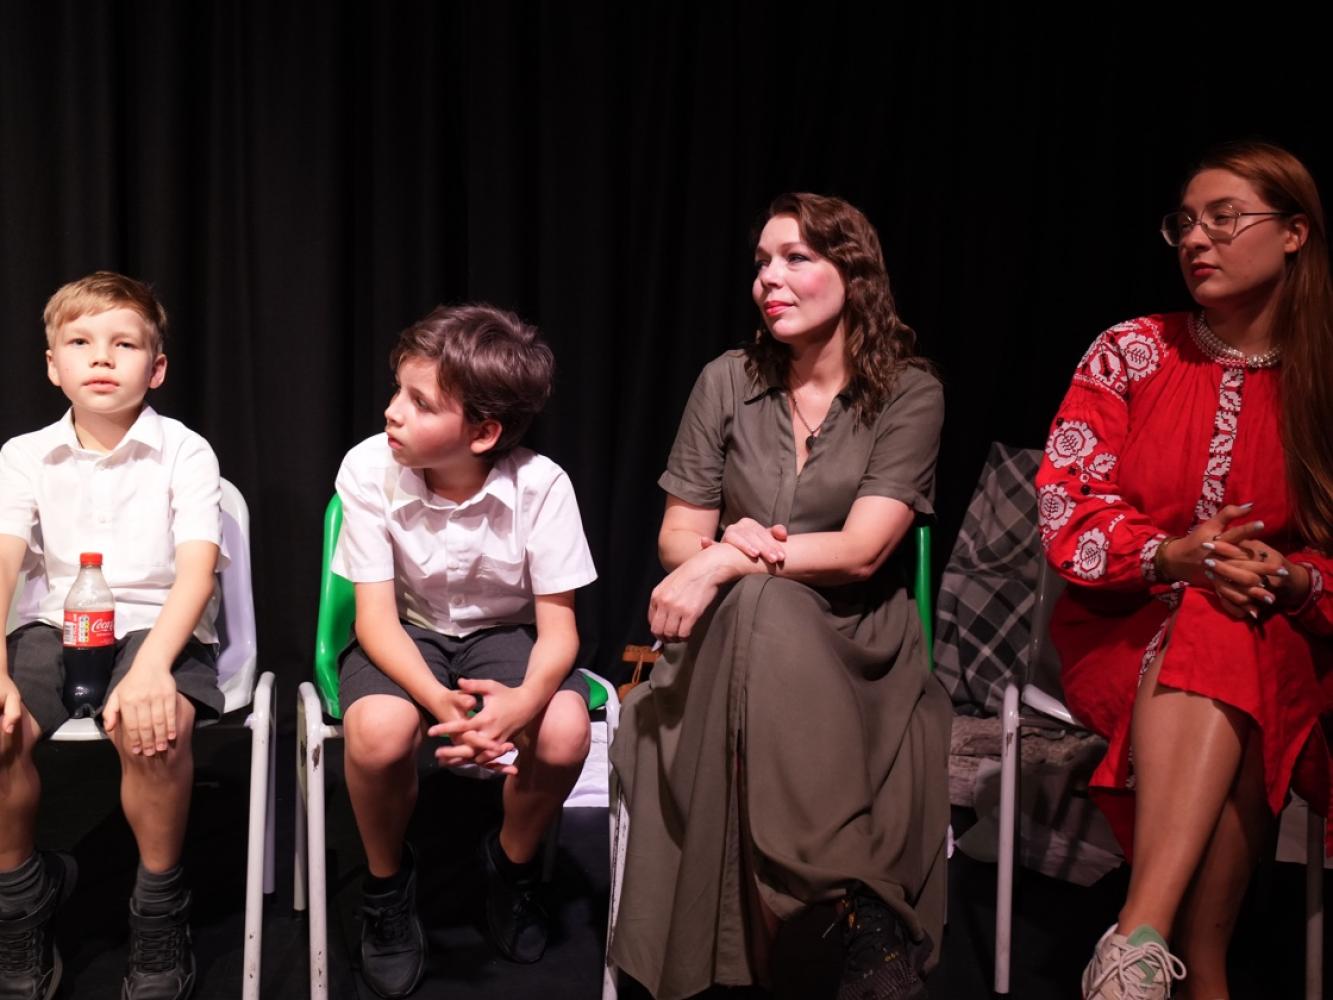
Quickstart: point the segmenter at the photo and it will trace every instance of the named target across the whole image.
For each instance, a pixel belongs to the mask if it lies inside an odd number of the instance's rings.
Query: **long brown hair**
[[[1315,181],[1301,161],[1284,149],[1268,143],[1249,140],[1222,145],[1205,154],[1191,176],[1207,169],[1224,169],[1249,181],[1272,208],[1308,219],[1308,235],[1302,247],[1287,257],[1286,273],[1274,311],[1272,343],[1282,351],[1281,392],[1281,422],[1287,480],[1298,531],[1307,543],[1327,553],[1333,551],[1333,281],[1330,277],[1329,252],[1323,209]]]
[[[767,221],[780,214],[796,217],[802,238],[817,253],[835,266],[845,286],[844,322],[847,362],[851,375],[848,388],[854,416],[868,426],[888,398],[902,370],[909,366],[928,368],[929,364],[915,353],[916,333],[897,316],[878,234],[860,210],[839,198],[796,192],[777,196],[757,225],[752,243],[757,244],[759,232]],[[791,354],[761,323],[746,351],[748,372],[775,385],[787,384]]]

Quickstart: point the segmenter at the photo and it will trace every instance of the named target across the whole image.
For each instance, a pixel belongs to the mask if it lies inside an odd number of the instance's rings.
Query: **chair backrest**
[[[218,670],[220,687],[224,696],[224,712],[230,712],[245,706],[252,700],[257,668],[257,643],[251,573],[249,515],[245,500],[235,485],[222,478],[221,488],[222,538],[230,562],[219,574],[219,583],[212,599],[219,638]],[[29,618],[47,592],[45,574],[29,572],[21,581],[11,605],[10,628],[21,618]],[[93,719],[69,719],[51,738],[62,741],[98,740],[104,737]]]
[[[355,591],[352,582],[332,572],[331,565],[342,523],[342,504],[336,493],[327,504],[324,517],[321,574],[314,661],[315,683],[325,713],[334,718],[341,718],[338,684],[338,656],[349,640],[355,616]]]
[[[921,617],[928,669],[934,672],[933,643],[932,556],[932,531],[930,525],[924,524],[916,527],[913,532],[916,545],[914,571],[913,593],[918,612]]]
[[[1060,679],[1060,659],[1049,635],[1049,626],[1055,604],[1065,588],[1065,582],[1044,558],[1039,569],[1030,624],[1031,631],[1027,658],[1023,668],[1023,684],[1034,686],[1064,704],[1064,694]]]

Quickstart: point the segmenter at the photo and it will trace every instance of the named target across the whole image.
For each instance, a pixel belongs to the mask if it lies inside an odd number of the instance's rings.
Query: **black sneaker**
[[[132,897],[129,904],[130,947],[128,967],[122,986],[121,1000],[184,1000],[191,994],[195,980],[195,964],[188,921],[191,899],[190,893],[186,890],[172,910],[161,914],[143,914]]]
[[[0,1000],[48,1000],[55,995],[60,983],[62,971],[60,955],[54,944],[51,922],[56,910],[71,895],[78,871],[72,856],[53,852],[41,852],[42,882],[37,901],[31,910],[20,918],[0,919]]]
[[[928,936],[919,942],[911,942],[898,919],[879,897],[861,887],[838,904],[844,947],[844,960],[837,1000],[925,1000],[927,994],[920,972],[931,951]]]
[[[416,989],[425,974],[426,942],[423,928],[416,911],[416,865],[409,859],[410,868],[403,889],[382,893],[363,893],[361,912],[363,922],[361,934],[361,973],[364,980],[378,996],[392,1000],[406,997]]]
[[[550,919],[537,896],[539,884],[538,867],[535,863],[525,866],[530,874],[507,878],[499,864],[501,851],[497,831],[493,831],[482,842],[480,853],[487,881],[486,912],[487,929],[491,942],[504,957],[516,963],[531,964],[541,959],[549,937]]]

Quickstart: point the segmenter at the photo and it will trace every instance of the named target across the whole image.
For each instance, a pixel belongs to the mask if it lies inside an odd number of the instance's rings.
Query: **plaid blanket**
[[[1034,480],[1042,453],[1036,449],[1016,449],[997,442],[992,446],[941,581],[934,652],[936,672],[956,704],[994,715],[1001,710],[1004,685],[1012,672],[1022,677],[1027,658],[1035,587],[1043,554],[1039,538]]]

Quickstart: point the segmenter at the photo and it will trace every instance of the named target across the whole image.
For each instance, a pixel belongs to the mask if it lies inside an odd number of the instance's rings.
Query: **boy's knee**
[[[365,769],[380,770],[391,767],[415,754],[420,735],[420,715],[415,705],[400,698],[392,696],[368,696],[357,701],[348,708],[344,718],[345,730],[346,756],[355,764]]]
[[[581,765],[588,755],[590,747],[590,723],[586,707],[581,698],[572,692],[562,691],[556,694],[546,711],[537,739],[537,756],[540,761],[552,767],[569,767]]]

